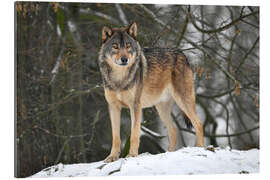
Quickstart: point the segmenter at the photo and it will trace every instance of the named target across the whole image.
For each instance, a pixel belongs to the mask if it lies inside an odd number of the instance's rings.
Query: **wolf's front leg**
[[[116,104],[109,104],[109,110],[111,123],[112,131],[112,147],[110,155],[103,161],[106,162],[111,162],[115,161],[119,158],[120,150],[121,141],[120,136],[120,117],[121,107]]]
[[[140,105],[135,105],[135,108],[130,108],[131,118],[131,131],[130,144],[130,148],[129,153],[127,157],[134,157],[138,155],[139,142],[140,134],[140,126],[141,120],[142,110]]]

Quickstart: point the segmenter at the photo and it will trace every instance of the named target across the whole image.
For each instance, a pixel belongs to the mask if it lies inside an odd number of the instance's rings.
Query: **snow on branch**
[[[101,12],[98,12],[93,10],[89,8],[86,9],[80,8],[80,13],[89,14],[91,14],[105,19],[112,22],[112,23],[116,24],[120,24],[118,20],[113,17],[108,15]]]
[[[65,44],[66,38],[64,35],[62,43],[62,47],[58,56],[57,59],[56,63],[52,71],[51,70],[52,75],[51,82],[50,80],[49,84],[52,84],[54,81],[58,72],[61,62],[63,58],[63,54],[65,49]]]
[[[158,138],[162,138],[167,136],[165,136],[161,135],[149,129],[142,125],[141,128],[142,131],[152,136]]]
[[[166,26],[166,23],[165,23],[161,20],[158,18],[157,17],[154,13],[143,5],[141,4],[137,5],[140,7],[150,15],[151,15],[154,20],[163,26]]]
[[[118,12],[120,18],[124,25],[127,26],[128,24],[127,18],[126,17],[124,13],[120,4],[115,4],[115,6]]]

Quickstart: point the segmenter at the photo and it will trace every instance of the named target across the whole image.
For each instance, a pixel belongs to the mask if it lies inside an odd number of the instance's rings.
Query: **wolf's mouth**
[[[129,63],[122,63],[118,65],[124,66],[128,64]]]

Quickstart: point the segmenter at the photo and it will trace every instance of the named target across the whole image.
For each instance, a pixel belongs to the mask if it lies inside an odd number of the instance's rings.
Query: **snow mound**
[[[138,157],[130,158],[123,158],[111,163],[105,163],[102,161],[86,164],[73,164],[69,165],[59,164],[45,169],[31,177],[71,177],[78,176],[76,177],[89,176],[106,176],[149,175],[172,175],[195,174],[212,174],[235,173],[259,173],[259,149],[253,149],[246,151],[231,150],[228,148],[224,149],[218,148],[210,148],[188,147],[174,152],[168,152],[155,155],[147,153],[140,154]]]

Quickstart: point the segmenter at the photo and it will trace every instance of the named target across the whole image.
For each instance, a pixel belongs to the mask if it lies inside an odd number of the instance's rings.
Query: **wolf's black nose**
[[[126,57],[121,57],[121,60],[122,64],[127,64],[128,60]]]

